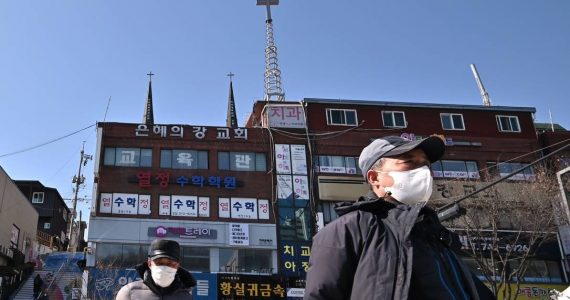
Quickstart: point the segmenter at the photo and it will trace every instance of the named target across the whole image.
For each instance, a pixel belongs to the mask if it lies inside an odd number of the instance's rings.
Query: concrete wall
[[[32,205],[10,178],[3,168],[0,167],[0,245],[8,249],[11,244],[11,239],[13,224],[19,228],[19,234],[17,242],[17,249],[27,255],[35,240],[36,240],[38,218],[38,214]],[[32,258],[26,257],[27,261]]]

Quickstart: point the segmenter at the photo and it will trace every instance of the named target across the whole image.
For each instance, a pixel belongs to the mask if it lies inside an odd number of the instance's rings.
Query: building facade
[[[37,231],[49,235],[49,242],[53,249],[63,250],[63,243],[66,239],[68,228],[68,220],[70,215],[70,211],[57,189],[44,186],[41,182],[32,180],[16,180],[15,183],[23,194],[27,197],[29,201],[38,213],[39,217],[37,225]]]

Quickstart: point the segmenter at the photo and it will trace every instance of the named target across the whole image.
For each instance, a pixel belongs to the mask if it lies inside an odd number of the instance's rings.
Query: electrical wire
[[[0,155],[0,158],[6,157],[22,153],[42,147],[50,144],[63,139],[71,136],[90,128],[96,126],[96,123],[86,127],[73,132],[69,134],[63,136],[43,143],[38,145],[23,149],[9,153],[4,154]]]

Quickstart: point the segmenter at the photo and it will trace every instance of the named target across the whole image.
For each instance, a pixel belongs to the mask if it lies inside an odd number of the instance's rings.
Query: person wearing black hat
[[[367,196],[361,197],[355,202],[345,202],[336,207],[339,218],[320,230],[313,239],[304,295],[304,300],[379,299],[435,299],[439,300],[454,299],[495,299],[492,293],[467,267],[455,253],[461,246],[458,237],[441,225],[435,212],[425,205],[431,196],[433,181],[429,164],[441,159],[446,149],[442,138],[433,136],[413,142],[393,135],[375,140],[364,148],[359,158],[359,166],[364,177],[371,189]]]
[[[180,266],[180,246],[176,241],[161,239],[156,239],[150,244],[148,252],[148,260],[135,268],[142,279],[126,285],[120,289],[115,299],[118,300],[147,300],[162,299],[167,300],[192,299],[191,289],[196,285],[196,281],[190,273]]]

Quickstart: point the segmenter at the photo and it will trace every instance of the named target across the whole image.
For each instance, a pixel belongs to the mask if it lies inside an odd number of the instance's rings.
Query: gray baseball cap
[[[385,157],[395,156],[409,151],[418,148],[422,149],[426,154],[430,162],[432,163],[440,159],[443,155],[445,151],[445,145],[443,141],[440,137],[434,136],[419,140],[411,141],[398,136],[388,136],[375,140],[363,149],[359,158],[359,166],[362,171],[362,174],[365,179],[368,171],[380,158]]]

